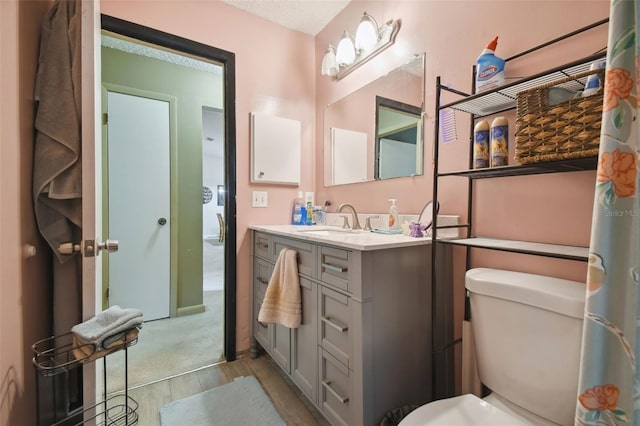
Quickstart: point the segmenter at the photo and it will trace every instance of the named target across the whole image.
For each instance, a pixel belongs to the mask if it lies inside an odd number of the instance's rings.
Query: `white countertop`
[[[399,234],[389,235],[360,230],[356,231],[343,230],[342,228],[334,226],[318,225],[249,225],[250,229],[297,239],[333,245],[341,247],[364,251],[414,246],[420,245],[431,244],[431,236],[418,238],[406,236]],[[324,233],[325,231],[327,235],[320,235]]]

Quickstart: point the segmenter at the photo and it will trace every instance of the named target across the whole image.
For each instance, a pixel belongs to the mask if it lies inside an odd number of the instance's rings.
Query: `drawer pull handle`
[[[345,267],[336,266],[328,263],[324,263],[323,261],[322,266],[323,268],[336,272],[346,272],[348,269]]]
[[[256,243],[257,247],[264,249],[268,249],[269,247],[270,246],[266,243]]]
[[[344,332],[348,330],[348,327],[338,323],[335,322],[330,318],[322,315],[321,320],[332,327],[341,332]]]
[[[256,280],[262,284],[267,285],[268,285],[268,280],[267,282],[264,278],[260,277],[257,277]]]
[[[333,389],[330,385],[331,385],[331,381],[325,380],[323,380],[322,383],[323,386],[336,398],[343,404],[349,401],[349,397],[344,397],[342,396]]]

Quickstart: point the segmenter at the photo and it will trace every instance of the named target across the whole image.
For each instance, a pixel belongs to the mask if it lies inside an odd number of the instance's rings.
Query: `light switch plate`
[[[268,205],[268,196],[266,191],[253,191],[252,194],[252,207],[262,208],[266,208]]]

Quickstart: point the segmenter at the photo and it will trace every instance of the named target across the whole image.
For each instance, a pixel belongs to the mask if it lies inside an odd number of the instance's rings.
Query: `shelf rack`
[[[138,403],[128,395],[128,348],[136,344],[138,340],[138,334],[128,339],[130,329],[123,333],[123,340],[106,349],[97,351],[93,344],[78,345],[74,343],[72,332],[43,339],[32,345],[33,356],[32,362],[36,371],[36,392],[39,397],[40,377],[55,377],[62,374],[66,374],[75,369],[101,358],[103,359],[103,391],[104,399],[92,406],[75,410],[59,420],[55,413],[52,426],[63,426],[93,424],[100,426],[132,426],[138,423]],[[124,350],[125,384],[124,393],[107,397],[107,379],[106,356],[120,350]],[[54,410],[56,407],[56,390],[52,394]],[[40,401],[38,407],[38,424],[41,424]]]
[[[458,176],[467,177],[473,179],[481,179],[499,177],[522,176],[539,174],[595,170],[597,166],[597,157],[592,157],[588,158],[572,159],[567,160],[523,165],[512,165],[490,168],[473,169],[439,173],[438,177],[451,176]]]
[[[473,185],[479,179],[495,178],[593,170],[597,168],[597,157],[478,169],[473,168],[473,132],[476,119],[515,109],[517,93],[579,74],[590,69],[591,64],[606,57],[606,50],[602,51],[504,85],[495,89],[477,94],[469,94],[442,84],[440,75],[436,78],[435,105],[433,188],[433,206],[432,241],[434,245],[445,244],[462,246],[466,248],[466,269],[470,268],[470,252],[472,248],[495,250],[584,262],[588,260],[588,247],[571,246],[538,242],[508,240],[473,235]],[[469,135],[468,168],[464,170],[450,171],[439,171],[440,111],[450,109],[470,114]],[[467,223],[454,226],[439,226],[437,222],[438,188],[440,178],[461,178],[468,179]],[[505,59],[506,62],[537,52],[544,48],[608,23],[607,18],[566,34]],[[433,395],[437,398],[445,398],[454,395],[453,374],[446,373],[434,378],[433,387]],[[434,364],[440,362],[444,369],[453,370],[453,352],[449,350],[457,341],[438,344],[434,342]],[[437,231],[453,227],[466,230],[466,238],[439,238]],[[563,83],[561,87],[572,90],[583,90],[586,81],[585,77]],[[459,100],[441,104],[441,95],[445,91]],[[435,257],[436,250],[432,250],[432,281],[435,282],[437,265]],[[443,324],[444,334],[449,333],[453,341],[453,324]],[[468,300],[465,298],[465,320],[470,318]],[[475,92],[475,65],[472,70],[472,92]]]
[[[519,92],[589,70],[590,65],[606,56],[606,51],[597,53],[565,64],[482,93],[471,95],[442,84],[439,76],[436,80],[436,99],[434,159],[433,199],[438,200],[438,179],[453,176],[469,178],[468,199],[468,213],[469,223],[458,225],[459,228],[468,228],[465,240],[445,239],[438,239],[437,230],[450,227],[442,227],[437,225],[437,216],[434,203],[432,239],[442,243],[464,245],[554,257],[567,258],[574,260],[586,260],[585,256],[564,256],[562,246],[557,249],[552,249],[555,245],[547,244],[536,249],[524,251],[514,249],[512,244],[507,241],[502,247],[499,239],[493,239],[493,243],[487,244],[472,243],[470,240],[474,238],[472,226],[472,188],[474,180],[481,179],[591,170],[595,170],[597,166],[597,157],[575,159],[523,165],[512,165],[493,168],[473,169],[472,155],[473,141],[469,140],[469,169],[443,172],[438,169],[440,121],[439,123],[440,111],[449,108],[471,114],[470,133],[472,139],[475,120],[490,115],[510,110],[515,108],[516,97]],[[516,59],[609,22],[606,18],[508,58],[504,61]],[[461,99],[444,104],[439,103],[442,90],[458,95]],[[566,88],[573,90],[582,90],[587,78],[565,82]],[[542,247],[551,249],[551,253],[545,253]],[[475,66],[471,75],[475,77]],[[575,247],[579,251],[585,247]]]

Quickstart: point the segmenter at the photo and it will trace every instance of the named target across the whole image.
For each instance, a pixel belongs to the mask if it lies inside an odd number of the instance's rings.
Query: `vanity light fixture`
[[[336,51],[330,44],[323,59],[321,71],[322,75],[327,75],[335,78],[340,79],[347,75],[355,69],[394,43],[400,24],[400,20],[391,20],[379,27],[376,21],[372,16],[365,12],[358,27],[355,38],[345,30],[339,42]]]
[[[338,65],[337,61],[334,47],[331,45],[329,45],[325,55],[322,62],[322,66],[321,71],[322,75],[335,76],[338,72]]]

